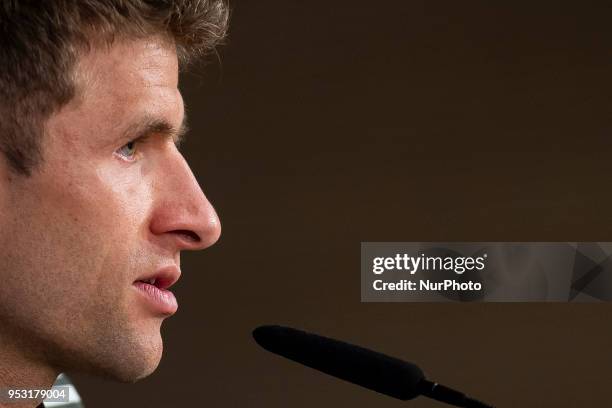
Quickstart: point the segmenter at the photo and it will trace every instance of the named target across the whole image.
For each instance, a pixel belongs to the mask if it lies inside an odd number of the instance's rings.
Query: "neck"
[[[0,354],[1,358],[0,371],[0,408],[26,408],[35,407],[42,402],[42,398],[36,399],[28,399],[21,402],[16,402],[7,400],[8,390],[13,389],[26,390],[30,389],[35,390],[41,390],[50,389],[59,373],[56,369],[47,364],[41,359],[37,359],[34,355],[29,353],[17,344],[9,341],[0,334]]]

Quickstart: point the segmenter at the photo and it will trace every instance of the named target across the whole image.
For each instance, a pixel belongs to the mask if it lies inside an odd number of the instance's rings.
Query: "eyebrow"
[[[125,139],[136,140],[145,138],[150,135],[158,134],[172,137],[175,145],[179,146],[184,140],[188,129],[186,112],[182,121],[178,128],[165,119],[151,116],[146,116],[139,121],[129,126],[123,133],[123,138]]]

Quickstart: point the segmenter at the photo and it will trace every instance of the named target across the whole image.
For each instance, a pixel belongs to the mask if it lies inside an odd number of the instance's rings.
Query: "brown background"
[[[215,248],[183,256],[183,277],[176,287],[180,312],[164,324],[165,355],[157,372],[133,386],[73,375],[88,408],[112,407],[442,407],[424,399],[403,403],[341,382],[266,353],[251,340],[250,331],[259,324],[274,323],[298,327],[370,347],[420,364],[430,377],[502,407],[610,407],[612,306],[603,304],[360,304],[359,257],[360,241],[578,241],[612,241],[612,195],[610,186],[612,37],[611,6],[605,2],[399,1],[347,1],[319,2],[264,0],[234,2],[230,42],[220,51],[222,64],[212,62],[204,72],[183,77],[182,88],[188,107],[192,131],[184,147],[186,157],[223,221],[223,236]]]

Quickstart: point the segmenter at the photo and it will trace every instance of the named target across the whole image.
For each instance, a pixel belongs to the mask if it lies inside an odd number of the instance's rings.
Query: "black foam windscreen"
[[[420,395],[419,385],[424,378],[423,372],[415,365],[377,352],[336,340],[295,329],[279,326],[260,326],[253,331],[253,337],[260,346],[269,351],[325,373],[378,392],[402,400],[408,400]]]

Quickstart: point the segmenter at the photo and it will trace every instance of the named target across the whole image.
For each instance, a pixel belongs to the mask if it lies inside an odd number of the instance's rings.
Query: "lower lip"
[[[173,293],[167,290],[158,288],[156,286],[138,281],[133,284],[147,301],[148,304],[158,313],[166,315],[172,315],[177,311],[178,307],[177,301]]]

